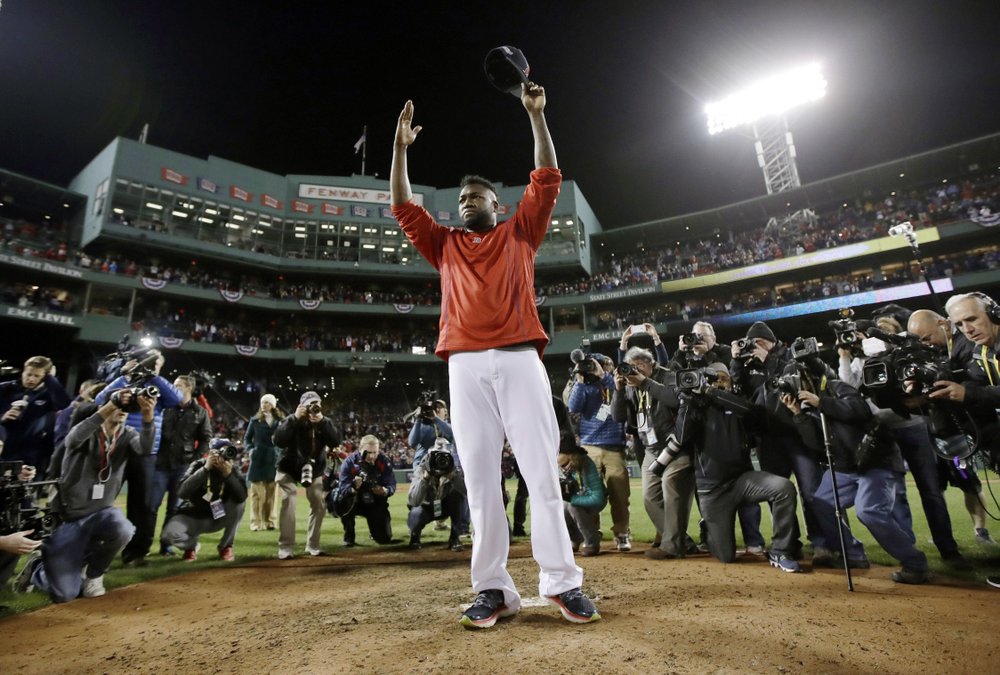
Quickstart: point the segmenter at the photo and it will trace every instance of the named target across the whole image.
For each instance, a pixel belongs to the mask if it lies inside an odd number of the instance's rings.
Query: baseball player
[[[407,101],[397,122],[390,179],[393,215],[412,244],[441,273],[442,303],[437,355],[448,361],[454,437],[465,472],[474,536],[471,567],[472,587],[478,596],[459,622],[467,628],[489,628],[500,618],[514,615],[520,607],[520,597],[506,568],[509,546],[507,523],[498,477],[505,435],[511,444],[531,495],[531,539],[534,558],[540,566],[539,591],[573,623],[588,623],[601,619],[596,607],[581,591],[582,571],[575,563],[564,518],[556,459],[560,433],[551,403],[551,389],[540,357],[548,340],[540,322],[534,300],[534,258],[547,229],[561,183],[555,152],[543,112],[546,101],[544,89],[531,82],[521,85],[521,98],[533,131],[535,168],[515,216],[498,224],[499,201],[492,183],[479,176],[466,176],[461,183],[459,206],[463,228],[438,225],[426,210],[413,202],[407,167],[407,150],[423,127],[412,125],[414,105]]]

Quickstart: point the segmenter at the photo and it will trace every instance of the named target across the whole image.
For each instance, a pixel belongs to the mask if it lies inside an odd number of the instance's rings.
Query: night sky
[[[280,174],[350,175],[362,169],[352,146],[368,124],[367,173],[387,178],[395,120],[406,98],[415,100],[415,122],[425,128],[409,155],[412,182],[445,187],[471,171],[508,184],[523,184],[532,165],[530,128],[520,102],[491,88],[482,74],[482,58],[494,45],[520,46],[548,95],[547,117],[564,175],[578,182],[606,229],[717,206],[763,194],[763,181],[748,138],[737,133],[709,137],[702,106],[762,76],[810,60],[819,60],[829,83],[827,98],[791,114],[803,183],[1000,131],[1000,5],[995,2],[715,2],[340,2],[2,0],[0,7],[0,167],[63,185],[117,135],[137,137],[144,122],[151,123],[149,143],[198,157],[215,155]]]

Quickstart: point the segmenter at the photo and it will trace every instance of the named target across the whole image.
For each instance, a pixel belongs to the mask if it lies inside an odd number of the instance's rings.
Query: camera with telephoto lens
[[[754,357],[754,353],[757,346],[755,340],[751,338],[738,338],[735,342],[737,349],[736,359],[744,360],[748,360]]]
[[[686,392],[694,392],[703,391],[710,385],[718,380],[719,374],[717,371],[704,368],[697,368],[679,371],[677,374],[677,388]]]
[[[300,482],[302,486],[307,488],[310,487],[314,479],[314,471],[312,461],[307,461],[302,468],[300,476]]]
[[[368,462],[361,462],[359,465],[359,471],[356,477],[361,479],[361,484],[356,491],[361,502],[366,504],[370,504],[374,502],[375,497],[372,491],[379,485],[377,480],[378,474],[376,467]]]
[[[789,395],[795,398],[803,388],[800,373],[790,373],[769,379],[766,384],[768,389],[775,391],[780,395]]]
[[[320,402],[314,400],[309,403],[306,407],[307,414],[310,416],[321,415],[322,413],[322,406]]]
[[[124,411],[130,413],[140,412],[138,398],[141,396],[152,399],[158,399],[160,395],[159,389],[153,386],[140,387],[136,386],[117,390],[111,394],[110,400],[115,406]],[[131,396],[126,404],[122,402],[123,392],[129,392]]]
[[[623,377],[627,377],[635,374],[637,370],[633,364],[624,361],[616,365],[616,370],[617,374]]]
[[[47,538],[59,524],[60,520],[54,504],[50,501],[43,506],[41,502],[41,493],[45,488],[59,484],[58,480],[23,482],[19,478],[23,465],[21,461],[0,461],[0,537],[18,532],[32,530],[31,539],[40,540]]]
[[[239,454],[239,451],[237,447],[231,444],[225,444],[211,451],[224,460],[231,461],[235,461]]]
[[[705,344],[705,340],[701,335],[692,332],[692,333],[683,334],[680,338],[681,344],[681,348],[685,350],[690,350],[695,346],[701,344]]]
[[[682,449],[676,437],[672,433],[668,438],[665,447],[650,465],[649,470],[656,476],[661,477],[671,462],[675,460],[680,454]]]
[[[445,476],[453,472],[455,468],[455,463],[451,451],[449,442],[443,438],[437,438],[434,445],[429,451],[426,460],[426,468],[428,473],[433,476],[438,477]]]

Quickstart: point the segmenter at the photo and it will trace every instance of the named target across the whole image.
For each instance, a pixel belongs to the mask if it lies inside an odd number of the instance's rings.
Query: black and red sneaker
[[[579,624],[599,621],[601,617],[595,605],[578,587],[560,594],[547,597],[548,601],[557,606],[566,620]]]
[[[460,620],[460,624],[469,629],[490,628],[501,618],[512,616],[516,614],[516,610],[510,610],[504,603],[503,591],[496,589],[489,589],[480,592],[472,604],[463,614]]]

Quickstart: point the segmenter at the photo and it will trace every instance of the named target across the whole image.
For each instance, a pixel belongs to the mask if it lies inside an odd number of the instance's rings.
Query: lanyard
[[[636,392],[638,403],[639,408],[645,412],[649,412],[649,397],[648,393],[638,389],[636,389]]]
[[[122,432],[122,427],[119,426],[109,441],[106,434],[104,427],[100,427],[99,440],[100,464],[98,474],[98,481],[103,484],[109,480],[111,472],[112,458],[114,452],[117,446],[117,442]]]
[[[991,362],[1000,377],[1000,363],[996,354],[994,354],[992,361],[989,359],[988,352],[988,346],[983,344],[981,352],[983,363],[983,367],[989,380],[991,386],[997,386],[990,368]]]

